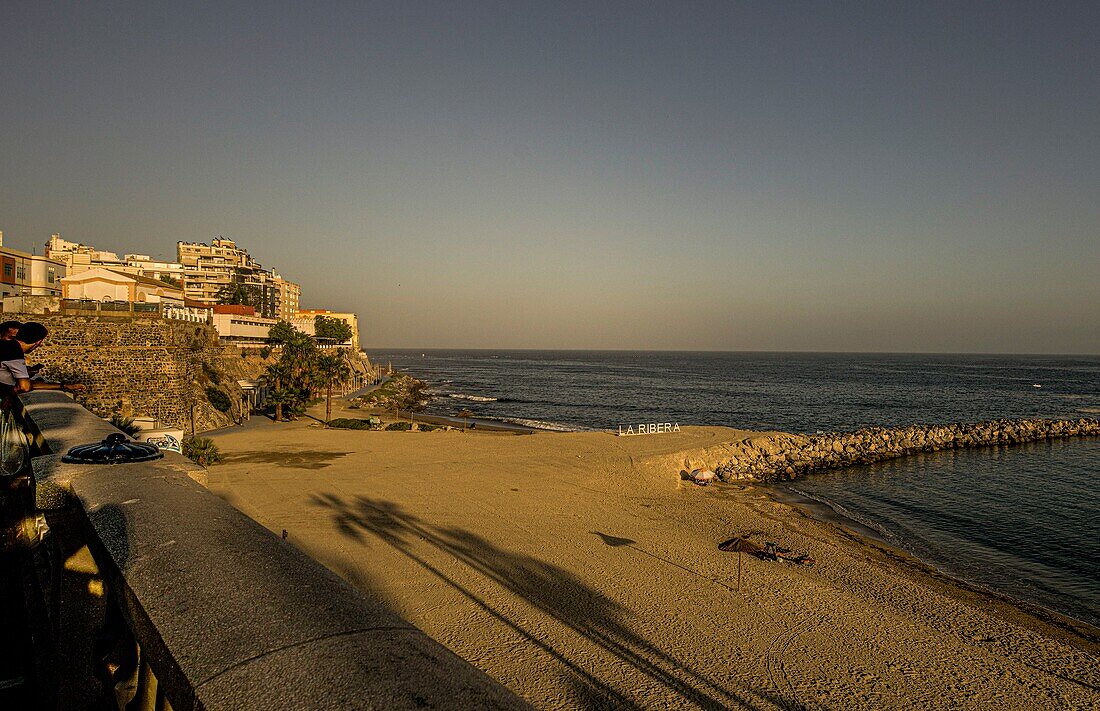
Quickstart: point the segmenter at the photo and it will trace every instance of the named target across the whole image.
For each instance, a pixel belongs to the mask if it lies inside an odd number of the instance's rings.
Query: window
[[[21,281],[25,279],[25,269],[22,265],[16,268],[16,278]]]
[[[4,276],[10,278],[13,274],[13,264],[4,264]]]
[[[47,273],[47,282],[51,284],[55,281],[55,268],[48,268]]]

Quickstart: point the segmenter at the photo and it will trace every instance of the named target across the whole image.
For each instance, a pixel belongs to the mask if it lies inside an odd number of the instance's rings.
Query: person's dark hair
[[[12,320],[0,323],[0,335],[10,329],[18,329],[22,326],[22,322]]]
[[[22,324],[19,328],[16,338],[20,342],[28,344],[36,343],[46,337],[48,331],[45,326],[40,323],[34,322],[28,322]]]

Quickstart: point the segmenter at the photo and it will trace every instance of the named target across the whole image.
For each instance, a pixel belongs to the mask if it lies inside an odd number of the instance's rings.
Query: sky
[[[228,237],[302,287],[302,306],[358,312],[364,347],[1100,353],[1100,4],[1044,2],[541,2],[77,3],[7,0],[0,4],[0,223],[5,245],[40,252],[51,232],[104,249],[172,257],[176,242]]]

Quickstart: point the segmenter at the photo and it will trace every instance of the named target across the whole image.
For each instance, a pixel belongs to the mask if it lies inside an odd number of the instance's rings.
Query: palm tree
[[[134,418],[125,416],[120,413],[113,413],[109,419],[110,423],[115,427],[123,432],[132,438],[141,431],[141,427],[135,424]]]
[[[343,349],[338,349],[332,352],[319,354],[315,360],[315,377],[314,382],[318,385],[325,387],[326,391],[326,408],[325,427],[328,427],[328,422],[331,418],[331,410],[332,388],[335,383],[341,383],[345,381],[351,376],[352,372]]]
[[[221,455],[219,449],[212,439],[192,436],[184,440],[182,448],[185,456],[201,466],[209,466],[217,463],[221,461]]]
[[[277,423],[283,419],[282,407],[286,404],[290,404],[293,400],[293,394],[285,385],[289,383],[292,376],[292,369],[290,363],[281,358],[265,367],[264,377],[273,388],[266,399],[275,406],[275,415],[274,419]]]
[[[277,361],[268,365],[265,370],[265,377],[272,386],[268,401],[274,404],[276,409],[275,418],[277,422],[283,418],[283,405],[299,406],[309,398],[316,375],[317,348],[312,338],[302,332],[293,331],[287,338]]]

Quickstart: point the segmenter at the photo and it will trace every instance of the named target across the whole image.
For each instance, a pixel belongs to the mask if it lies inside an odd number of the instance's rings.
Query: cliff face
[[[789,479],[818,470],[833,469],[885,460],[920,452],[1001,444],[1012,444],[1047,439],[1087,435],[1100,435],[1100,421],[1091,417],[1072,420],[997,420],[974,424],[916,425],[900,428],[869,428],[846,433],[828,433],[810,436],[785,434],[746,440],[735,455],[715,470],[723,480],[751,479],[766,480]]]
[[[28,357],[28,362],[45,364],[42,375],[48,379],[83,383],[88,390],[77,398],[80,403],[98,415],[106,417],[113,413],[155,417],[165,425],[190,431],[193,411],[196,432],[232,424],[239,415],[241,392],[235,380],[258,376],[264,362],[255,357],[243,359],[236,349],[222,347],[213,328],[205,325],[165,319],[26,314],[4,314],[6,318],[43,323],[51,331],[44,345]],[[207,389],[220,390],[232,404],[227,412],[221,412],[212,405],[207,395]]]

